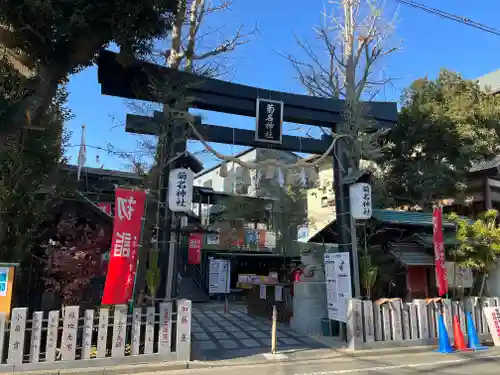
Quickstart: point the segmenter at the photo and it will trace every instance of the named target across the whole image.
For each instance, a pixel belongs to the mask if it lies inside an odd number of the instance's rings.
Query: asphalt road
[[[352,358],[342,358],[292,362],[273,363],[223,367],[170,371],[169,375],[179,374],[222,375],[271,375],[327,375],[344,374],[395,375],[408,374],[471,375],[498,375],[500,371],[500,352],[496,350],[490,350],[483,352],[451,354],[444,355],[436,353],[428,353],[404,355],[399,354]],[[158,371],[155,375],[159,375]]]

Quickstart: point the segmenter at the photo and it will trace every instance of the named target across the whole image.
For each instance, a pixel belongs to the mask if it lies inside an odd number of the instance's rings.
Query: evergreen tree
[[[500,98],[481,91],[477,82],[465,80],[460,75],[443,69],[435,80],[424,78],[417,80],[404,92],[398,126],[388,136],[392,147],[386,152],[382,170],[384,171],[387,192],[395,201],[397,205],[411,205],[429,209],[437,200],[449,198],[459,198],[465,191],[467,184],[466,175],[470,167],[476,162],[498,155],[500,148]]]

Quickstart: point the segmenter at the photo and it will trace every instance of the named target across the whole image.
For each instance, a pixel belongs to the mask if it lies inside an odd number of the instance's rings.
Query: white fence
[[[500,297],[487,298],[469,297],[464,302],[441,299],[415,300],[411,302],[404,303],[399,299],[382,299],[375,302],[357,299],[350,299],[349,306],[347,328],[347,334],[348,346],[353,349],[373,348],[377,347],[431,345],[437,342],[438,335],[437,320],[438,315],[442,312],[449,337],[453,340],[453,316],[458,316],[462,332],[467,335],[466,311],[471,312],[472,317],[476,331],[481,339],[492,339],[482,307],[495,307],[500,306]]]
[[[13,308],[9,321],[4,314],[0,314],[0,372],[13,366],[29,370],[41,369],[102,366],[115,363],[133,363],[141,361],[186,361],[190,360],[191,342],[191,300],[178,300],[175,313],[171,302],[160,303],[158,312],[155,307],[134,308],[130,315],[128,306],[121,305],[95,310],[82,310],[77,306],[67,306],[61,311],[57,310],[46,312],[36,310],[28,320],[28,308]]]

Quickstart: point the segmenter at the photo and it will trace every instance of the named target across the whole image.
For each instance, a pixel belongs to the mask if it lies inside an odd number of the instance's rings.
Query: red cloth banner
[[[200,264],[201,260],[201,252],[203,240],[203,234],[197,233],[193,233],[189,235],[188,242],[188,264]]]
[[[111,215],[112,214],[111,209],[112,208],[111,203],[107,202],[108,203],[98,203],[97,206],[103,211],[109,215]]]
[[[145,191],[141,190],[134,190],[122,188],[116,188],[115,197],[115,207],[114,224],[110,256],[108,268],[102,301],[102,305],[121,304],[125,304],[129,302],[132,297],[138,254],[138,247],[140,240],[146,195]]]
[[[445,253],[443,237],[443,216],[442,207],[436,207],[433,211],[433,233],[434,247],[435,263],[437,280],[438,290],[438,295],[442,296],[448,293],[448,286],[447,273],[445,265]]]

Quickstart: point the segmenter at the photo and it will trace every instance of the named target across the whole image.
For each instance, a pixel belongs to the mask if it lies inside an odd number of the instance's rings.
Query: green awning
[[[375,209],[372,214],[372,218],[380,222],[387,224],[399,225],[432,227],[433,223],[432,218],[432,213],[402,211]],[[443,227],[450,228],[454,228],[455,224],[452,222],[443,219]]]

